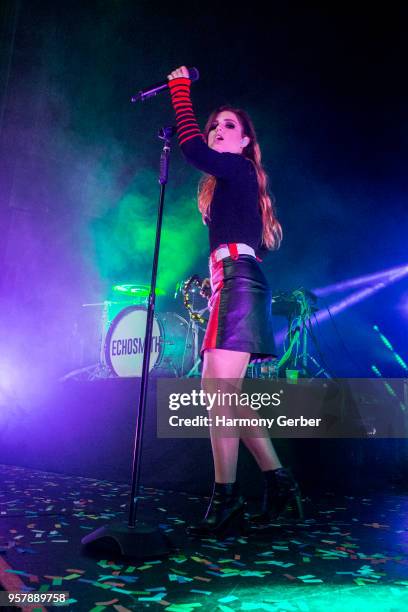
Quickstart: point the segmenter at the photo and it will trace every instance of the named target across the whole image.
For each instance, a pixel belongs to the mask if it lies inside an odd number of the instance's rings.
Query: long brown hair
[[[253,162],[255,168],[259,190],[259,204],[261,212],[263,228],[262,237],[262,244],[269,249],[278,249],[282,239],[282,229],[280,224],[276,217],[275,206],[275,202],[267,192],[268,178],[261,162],[261,153],[253,124],[247,113],[241,109],[237,109],[226,106],[222,106],[212,112],[205,126],[204,134],[207,141],[211,127],[219,113],[226,111],[234,113],[239,120],[242,129],[243,135],[249,137],[250,141],[248,145],[243,149],[242,155]],[[204,223],[210,216],[210,206],[216,184],[216,177],[210,175],[206,175],[200,180],[198,195],[198,207],[202,215]]]

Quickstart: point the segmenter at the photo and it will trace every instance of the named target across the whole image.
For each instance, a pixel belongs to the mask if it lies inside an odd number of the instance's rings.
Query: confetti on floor
[[[408,608],[408,501],[401,496],[353,497],[324,496],[314,500],[314,513],[301,523],[285,521],[220,541],[215,538],[192,540],[185,534],[185,526],[203,513],[206,503],[204,499],[184,493],[145,488],[141,492],[141,519],[162,527],[169,534],[173,549],[168,557],[126,560],[106,554],[102,558],[90,555],[81,548],[81,537],[102,525],[127,520],[128,485],[53,474],[10,466],[0,466],[0,478],[3,484],[0,496],[0,559],[4,562],[0,569],[0,585],[15,579],[28,591],[47,593],[58,591],[69,593],[69,610],[76,612],[114,610],[121,612],[146,609],[174,612],[255,610],[315,612],[320,610],[361,609],[367,606],[380,611],[385,600],[396,609]]]

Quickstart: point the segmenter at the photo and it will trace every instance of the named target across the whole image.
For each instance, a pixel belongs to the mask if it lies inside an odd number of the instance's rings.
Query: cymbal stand
[[[311,378],[317,377],[323,374],[327,378],[333,378],[327,371],[324,366],[319,363],[315,357],[308,352],[308,337],[310,332],[308,329],[307,324],[311,325],[310,319],[310,315],[303,320],[302,331],[301,330],[302,344],[301,361],[302,367],[301,372]],[[308,367],[308,361],[312,362],[316,367],[317,371],[312,374]],[[295,355],[295,368],[297,364],[297,359],[298,355]]]
[[[199,330],[201,329],[197,321],[190,315],[190,322],[189,324],[191,327],[193,339],[193,353],[194,365],[186,375],[186,379],[187,378],[200,375],[199,369],[201,365],[201,359],[199,349]],[[202,315],[209,309],[206,307],[196,313],[199,315]]]

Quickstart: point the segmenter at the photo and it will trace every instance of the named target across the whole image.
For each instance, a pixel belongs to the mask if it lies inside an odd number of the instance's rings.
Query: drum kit
[[[99,363],[72,371],[64,376],[61,380],[73,378],[92,380],[96,379],[117,377],[122,378],[141,376],[144,350],[144,340],[147,312],[147,301],[150,289],[148,285],[132,284],[122,284],[113,286],[113,298],[100,302],[82,304],[83,308],[101,310],[99,326]],[[205,332],[207,305],[196,311],[197,301],[202,306],[207,301],[199,297],[200,284],[195,277],[177,284],[175,299],[181,292],[188,315],[188,319],[173,311],[155,312],[153,324],[152,343],[149,368],[151,375],[170,377],[195,376],[199,375],[200,359],[199,353],[201,336]],[[165,291],[156,288],[156,296],[166,296]]]
[[[99,327],[99,356],[98,363],[72,371],[61,379],[75,378],[91,380],[103,378],[124,378],[141,376],[144,350],[144,340],[147,312],[147,302],[150,289],[148,285],[134,284],[114,284],[112,299],[101,302],[83,304],[84,309],[101,308]],[[196,274],[177,284],[174,299],[181,295],[188,319],[173,311],[159,312],[154,313],[151,353],[149,370],[152,376],[175,377],[191,377],[200,375],[201,358],[199,352],[208,317],[207,293],[202,288],[202,282]],[[318,309],[314,306],[315,296],[309,292],[296,290],[292,293],[280,294],[272,298],[272,313],[287,316],[289,324],[289,334],[294,322],[299,326],[299,309],[300,299],[314,301],[309,310],[313,312]],[[274,358],[252,362],[248,368],[247,378],[277,378],[281,367],[288,359],[288,352],[279,360]],[[302,366],[306,366],[306,322],[304,320],[302,342]],[[156,289],[156,296],[166,295],[162,289]]]

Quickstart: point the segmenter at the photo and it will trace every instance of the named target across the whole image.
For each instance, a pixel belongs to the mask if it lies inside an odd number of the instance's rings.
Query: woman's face
[[[236,114],[230,111],[221,111],[216,117],[210,128],[208,135],[208,146],[213,149],[219,152],[242,153],[243,148],[249,144],[249,138],[243,135],[242,128],[238,118]]]

